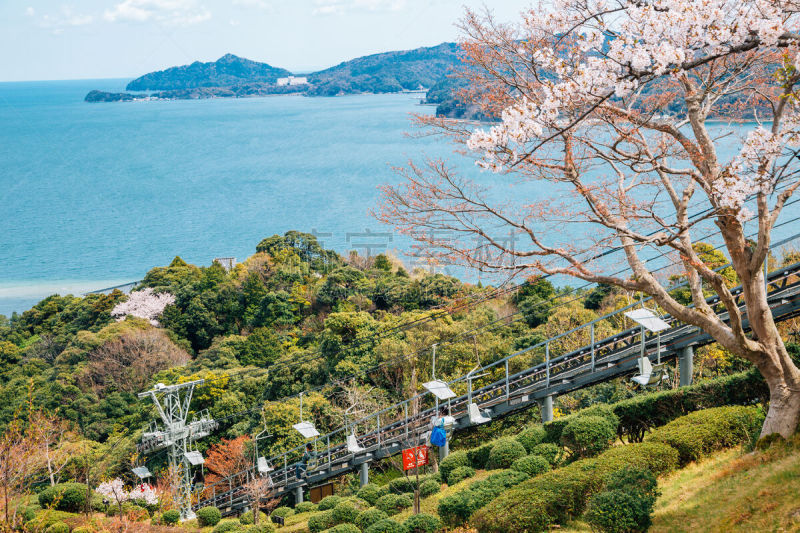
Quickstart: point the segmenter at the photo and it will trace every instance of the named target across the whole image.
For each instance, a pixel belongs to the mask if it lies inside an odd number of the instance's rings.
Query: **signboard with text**
[[[403,470],[409,470],[416,467],[423,466],[428,464],[428,447],[425,445],[415,447],[403,450],[402,454],[403,462]]]

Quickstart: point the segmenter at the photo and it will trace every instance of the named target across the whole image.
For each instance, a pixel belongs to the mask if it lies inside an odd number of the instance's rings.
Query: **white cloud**
[[[267,10],[273,10],[274,6],[265,0],[232,0],[233,5],[245,8],[255,8]]]
[[[153,21],[169,25],[175,25],[186,26],[202,22],[211,18],[211,14],[204,6],[200,5],[194,0],[124,0],[105,12],[104,17],[107,21],[114,22],[122,21],[139,22]]]
[[[64,5],[57,13],[51,14],[44,14],[38,21],[38,25],[43,28],[51,29],[54,33],[58,34],[62,33],[65,28],[83,26],[91,23],[96,19],[93,15],[77,13],[69,6]],[[36,11],[30,6],[26,11],[27,16],[36,16]]]
[[[406,7],[407,0],[314,0],[314,7],[312,11],[312,15],[322,15],[339,14],[352,11],[397,11]]]
[[[25,12],[27,16],[35,16],[36,12],[34,8],[29,6],[26,10]]]

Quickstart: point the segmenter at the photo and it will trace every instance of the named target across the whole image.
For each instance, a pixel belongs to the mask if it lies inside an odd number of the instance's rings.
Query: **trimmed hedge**
[[[444,524],[450,527],[456,527],[465,523],[473,513],[491,501],[508,488],[528,479],[528,475],[522,472],[509,470],[505,470],[490,475],[487,479],[472,483],[468,488],[443,498],[439,502],[437,511]]]
[[[451,453],[439,463],[439,472],[441,475],[444,482],[450,485],[449,476],[450,472],[461,466],[471,466],[466,451],[458,451]]]
[[[516,440],[512,439],[501,439],[495,444],[491,450],[487,464],[487,469],[504,469],[509,468],[514,461],[519,458],[525,456],[527,452],[524,446]]]
[[[613,406],[605,404],[598,404],[581,410],[576,413],[561,417],[554,420],[543,425],[546,435],[543,441],[557,444],[561,444],[561,436],[564,429],[568,424],[578,417],[595,416],[599,416],[608,419],[612,426],[616,428],[621,423],[614,411]]]
[[[469,465],[476,469],[485,469],[488,461],[490,452],[494,445],[494,443],[490,442],[466,451]]]
[[[333,527],[325,531],[331,533],[361,533],[360,529],[354,525],[349,523],[343,523],[345,524],[340,524]]]
[[[254,511],[250,510],[243,514],[239,517],[240,523],[246,525],[251,525],[255,523],[254,518]],[[263,512],[259,512],[259,524],[263,523],[267,521],[269,517]]]
[[[180,514],[178,510],[173,509],[164,512],[161,516],[161,522],[166,525],[173,525],[178,523],[180,519]]]
[[[542,443],[544,440],[547,434],[544,428],[540,425],[534,425],[536,426],[531,426],[522,431],[519,435],[516,436],[516,440],[520,442],[525,448],[528,454],[532,453],[534,447]]]
[[[39,493],[38,498],[39,503],[42,508],[48,508],[52,507],[57,510],[62,511],[78,513],[84,511],[86,505],[87,487],[85,484],[77,483],[60,483],[45,489]]]
[[[66,523],[62,522],[57,522],[46,528],[45,533],[70,533],[70,527]]]
[[[376,485],[370,483],[358,490],[357,495],[360,498],[366,501],[371,505],[375,505],[375,503],[380,497],[386,495],[387,491],[386,487]]]
[[[424,513],[420,513],[416,515],[413,515],[406,519],[403,525],[408,533],[434,533],[442,527],[441,521],[436,517],[432,515]]]
[[[221,512],[217,507],[211,506],[200,508],[196,513],[198,524],[202,527],[218,525],[222,517]]]
[[[413,504],[413,500],[406,495],[387,494],[378,499],[375,506],[377,508],[391,516],[398,513],[407,508],[411,507]]]
[[[561,436],[561,441],[564,446],[569,449],[573,456],[580,458],[592,457],[608,449],[616,437],[616,426],[610,418],[601,416],[580,416],[571,420],[563,429]]]
[[[239,520],[231,519],[227,519],[220,522],[213,528],[212,533],[231,533],[236,532],[236,533],[244,531],[244,526],[237,521]]]
[[[523,472],[531,476],[535,476],[545,472],[551,469],[551,464],[543,457],[535,455],[529,455],[518,459],[512,463],[511,468],[513,470]]]
[[[317,510],[317,505],[309,501],[301,502],[295,505],[294,509],[295,513],[301,513],[312,512]]]
[[[295,510],[289,507],[285,506],[281,506],[273,510],[270,516],[273,517],[277,517],[286,518],[294,514]]]
[[[385,519],[375,523],[363,532],[366,533],[407,533],[406,528],[401,524],[390,519]]]
[[[339,502],[333,510],[333,516],[337,523],[350,523],[354,522],[360,511],[351,503],[347,502]]]
[[[355,523],[362,531],[365,530],[375,523],[382,520],[388,519],[387,513],[375,508],[371,508],[359,513],[355,520]]]
[[[764,420],[764,412],[757,406],[729,406],[698,411],[673,421],[654,431],[646,437],[646,442],[660,442],[670,445],[678,451],[681,464],[686,464],[716,450],[749,442],[760,430]]]
[[[270,523],[261,523],[261,522],[257,525],[250,525],[246,527],[244,531],[247,533],[274,533],[275,529]]]
[[[336,525],[336,521],[334,517],[334,512],[332,508],[331,509],[316,513],[309,517],[308,522],[308,529],[313,533],[319,533]]]
[[[342,499],[340,496],[333,495],[323,498],[319,503],[317,508],[321,511],[330,510],[340,503]]]
[[[450,485],[454,485],[465,479],[473,477],[476,473],[475,469],[469,466],[461,466],[452,471],[449,476]]]
[[[552,443],[542,443],[533,447],[531,454],[532,455],[540,456],[544,458],[554,467],[560,465],[563,459],[564,451],[560,446]]]
[[[586,516],[587,522],[592,525],[593,529],[604,533],[634,533],[646,531],[649,526],[650,516],[648,511],[646,511],[640,498],[635,494],[620,490],[610,490],[592,496]],[[648,524],[643,526],[643,522]]]
[[[428,497],[439,492],[441,489],[441,483],[435,479],[427,479],[421,483],[419,488],[420,494],[422,498]]]

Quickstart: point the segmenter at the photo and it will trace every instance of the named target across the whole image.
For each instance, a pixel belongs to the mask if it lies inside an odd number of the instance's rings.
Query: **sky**
[[[521,11],[532,4],[530,0],[122,0],[0,0],[0,81],[54,80],[98,78],[133,78],[152,71],[196,61],[214,61],[227,52],[298,72],[318,70],[360,56],[379,52],[429,46],[458,39],[459,31],[456,26],[466,7],[477,9],[488,8],[501,21],[519,20]]]

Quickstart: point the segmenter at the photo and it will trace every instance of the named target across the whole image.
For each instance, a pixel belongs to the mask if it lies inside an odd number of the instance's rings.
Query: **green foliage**
[[[278,517],[285,518],[294,514],[296,510],[286,506],[281,506],[273,510],[270,516],[273,517]]]
[[[552,300],[555,295],[555,290],[550,282],[542,277],[534,280],[530,280],[517,291],[514,296],[514,301],[518,306],[525,320],[529,327],[534,328],[546,322],[549,317],[553,304]]]
[[[388,514],[376,508],[370,508],[359,513],[355,520],[355,524],[363,531],[367,529],[373,524],[382,520],[388,519]]]
[[[254,510],[250,510],[241,515],[239,518],[240,523],[245,525],[249,525],[254,524]],[[265,523],[269,517],[263,512],[259,512],[259,523]]]
[[[337,523],[350,523],[354,522],[360,511],[351,503],[347,502],[340,502],[333,508],[333,516]]]
[[[586,514],[586,521],[599,531],[606,533],[633,533],[646,531],[650,522],[650,513],[645,504],[636,494],[621,490],[609,490],[595,495],[590,499],[588,512]]]
[[[551,464],[543,457],[535,455],[530,455],[528,456],[522,457],[516,460],[512,464],[510,469],[523,472],[531,476],[535,476],[551,469]]]
[[[518,441],[514,439],[500,439],[491,449],[487,463],[487,468],[492,469],[509,468],[514,461],[527,454],[525,447]]]
[[[308,527],[311,533],[319,533],[336,525],[336,521],[333,509],[329,509],[317,513],[310,516],[308,520]]]
[[[341,502],[342,498],[339,496],[332,495],[324,498],[320,501],[317,508],[321,511],[331,510],[332,509]]]
[[[595,311],[599,310],[604,299],[615,290],[614,286],[600,282],[592,291],[590,291],[584,301],[584,308]]]
[[[325,531],[331,533],[361,533],[361,531],[358,527],[353,524],[347,523],[343,523],[345,524],[340,524],[333,527]]]
[[[408,533],[434,533],[442,527],[441,521],[436,517],[432,515],[424,513],[418,513],[420,514],[410,516],[403,524]]]
[[[178,523],[180,519],[180,514],[178,510],[172,509],[173,510],[168,510],[161,514],[161,522],[166,525],[173,525]]]
[[[34,518],[26,523],[26,530],[33,531],[44,531],[51,525],[58,522],[64,522],[76,518],[76,514],[48,509],[44,509],[37,512]]]
[[[379,486],[370,483],[358,490],[357,495],[360,498],[366,501],[371,505],[375,505],[376,501],[383,495],[387,494],[387,487]]]
[[[246,527],[244,531],[247,533],[274,533],[275,529],[273,525],[265,521],[263,523],[259,521],[259,524],[255,525],[250,525]]]
[[[212,506],[208,506],[200,509],[196,512],[198,523],[201,527],[218,525],[222,517],[221,512],[217,507]]]
[[[363,532],[366,533],[407,533],[406,528],[401,524],[388,518],[374,523]]]
[[[70,533],[70,527],[66,523],[62,522],[56,522],[49,526],[45,531],[45,533]]]
[[[211,533],[238,533],[244,531],[244,527],[238,520],[234,519],[228,519],[220,521],[213,529]]]
[[[551,466],[557,466],[561,463],[564,454],[562,448],[554,443],[544,442],[535,446],[531,450],[530,454],[542,457],[548,461]]]
[[[39,493],[38,498],[39,503],[42,508],[47,508],[52,507],[60,511],[73,512],[82,512],[86,506],[87,486],[80,483],[61,483],[50,487]]]
[[[561,444],[561,435],[565,427],[573,420],[578,417],[597,416],[607,418],[615,429],[619,424],[619,420],[614,411],[612,406],[604,404],[597,404],[573,414],[558,418],[543,425],[546,435],[544,442],[548,442],[557,444]]]
[[[449,475],[449,484],[453,485],[465,479],[473,477],[476,473],[475,469],[469,466],[461,466],[452,471]]]
[[[398,478],[391,480],[388,485],[389,492],[397,494],[401,494],[405,493],[412,492],[416,489],[416,481],[415,476],[403,476]]]
[[[475,511],[481,508],[507,489],[527,479],[528,475],[522,472],[505,470],[493,474],[484,480],[472,483],[469,487],[451,495],[446,496],[439,501],[437,511],[444,524],[450,527],[456,527],[465,523]]]
[[[411,507],[414,501],[406,495],[387,494],[379,498],[376,502],[375,507],[383,511],[388,515],[391,516],[398,513],[404,509]]]
[[[420,483],[419,491],[422,498],[428,497],[439,492],[441,489],[441,483],[434,479],[427,479]]]
[[[647,442],[658,442],[668,444],[678,451],[681,464],[685,464],[719,449],[749,442],[753,433],[763,425],[764,413],[758,406],[730,406],[708,409],[692,413],[655,430],[645,438]]]
[[[297,513],[301,513],[312,512],[317,510],[317,505],[309,501],[304,501],[306,502],[301,502],[295,505],[294,511]]]
[[[534,447],[542,443],[546,436],[546,433],[544,429],[541,425],[535,425],[527,428],[517,435],[516,438],[524,447],[527,453],[532,453]]]
[[[445,459],[440,462],[439,467],[439,471],[445,483],[450,484],[449,477],[450,472],[461,466],[469,466],[470,462],[465,451],[460,450],[449,454]]]
[[[467,456],[470,466],[476,469],[485,469],[489,458],[489,455],[494,444],[490,442],[467,450]]]
[[[581,416],[573,419],[565,426],[561,436],[561,442],[576,457],[584,458],[596,455],[609,448],[616,436],[616,428],[608,418],[597,416]]]

